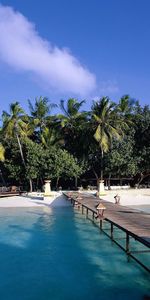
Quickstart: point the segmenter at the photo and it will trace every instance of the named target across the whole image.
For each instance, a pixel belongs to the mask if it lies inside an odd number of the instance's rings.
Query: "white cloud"
[[[108,80],[106,81],[101,81],[99,85],[99,89],[101,93],[106,94],[113,94],[119,92],[119,88],[117,83],[116,81]]]
[[[105,96],[109,96],[111,99],[111,97],[113,94],[117,94],[119,91],[119,87],[117,81],[113,80],[115,81],[108,80],[107,81],[103,81],[99,82],[99,84],[97,90],[97,95],[96,95],[91,98],[95,101],[98,101],[101,97]]]
[[[13,10],[13,8],[0,5],[0,60],[12,67],[17,71],[29,72],[37,77],[44,82],[49,89],[54,89],[60,92],[67,92],[83,96],[90,94],[96,87],[96,80],[94,75],[83,66],[81,64],[67,49],[61,49],[56,46],[52,46],[49,42],[43,39],[36,30],[34,24],[30,22],[20,13]]]

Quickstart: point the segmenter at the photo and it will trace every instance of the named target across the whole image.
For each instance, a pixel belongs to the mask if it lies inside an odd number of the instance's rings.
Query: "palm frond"
[[[5,159],[5,150],[2,144],[0,142],[0,161],[2,161],[2,163]]]

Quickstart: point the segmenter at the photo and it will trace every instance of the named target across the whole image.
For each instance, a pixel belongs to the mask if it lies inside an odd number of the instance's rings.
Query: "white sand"
[[[35,197],[35,194],[34,197],[28,196],[15,196],[0,198],[0,207],[6,208],[11,207],[32,207],[47,206],[51,205],[52,206],[64,206],[68,205],[67,201],[64,198],[62,194],[58,193],[57,192],[57,196],[53,197],[50,198],[52,199],[42,200],[41,197]]]
[[[120,204],[125,206],[134,205],[150,205],[150,189],[146,188],[148,189],[138,189],[120,190],[116,190],[106,191],[106,195],[105,196],[101,196],[102,199],[109,201],[113,203],[115,203],[115,201],[114,197],[117,193],[120,197]]]
[[[118,194],[120,195],[120,205],[128,206],[131,205],[150,205],[150,189],[132,189],[128,190],[118,190],[106,191],[106,195],[100,197],[103,199],[110,202],[115,203],[114,195]],[[60,193],[58,193],[56,197],[53,197],[54,202],[52,203],[51,204],[51,200],[41,200],[37,197],[33,198],[28,196],[29,197],[23,196],[14,196],[10,197],[0,198],[0,207],[33,207],[49,205],[54,206],[62,206],[67,205],[66,201]]]

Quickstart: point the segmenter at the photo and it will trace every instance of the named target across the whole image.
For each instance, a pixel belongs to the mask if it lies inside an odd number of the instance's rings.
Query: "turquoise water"
[[[0,300],[81,300],[94,300],[99,299],[103,300],[148,299],[148,294],[150,297],[149,280],[149,274],[145,271],[136,263],[132,259],[128,263],[125,253],[107,237],[99,231],[100,230],[76,210],[75,213],[71,207],[55,208],[51,210],[47,207],[42,208],[4,209],[0,209]]]

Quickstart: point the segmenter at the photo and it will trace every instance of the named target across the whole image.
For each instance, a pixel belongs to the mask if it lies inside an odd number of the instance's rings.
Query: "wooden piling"
[[[113,231],[114,227],[113,229],[113,223],[111,223],[111,238],[113,241]]]
[[[130,238],[128,232],[126,232],[126,251],[128,255],[130,250],[129,247],[129,242]]]

